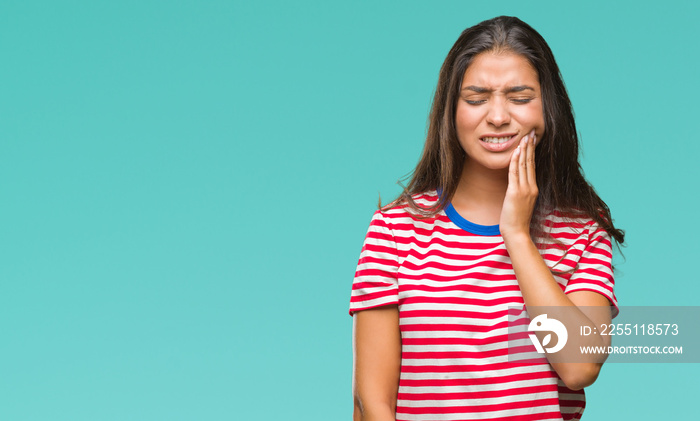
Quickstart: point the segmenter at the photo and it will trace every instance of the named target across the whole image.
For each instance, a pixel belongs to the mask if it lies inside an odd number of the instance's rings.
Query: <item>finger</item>
[[[530,144],[528,149],[527,164],[527,181],[529,185],[535,187],[536,185],[535,157],[535,151],[536,137],[533,133],[529,142]]]
[[[519,185],[523,188],[527,188],[527,169],[526,165],[529,146],[529,135],[526,135],[521,141],[520,147],[520,151],[518,163],[518,179]]]
[[[520,151],[520,146],[518,146],[513,152],[511,156],[509,167],[509,174],[508,176],[509,186],[518,186],[518,166]]]

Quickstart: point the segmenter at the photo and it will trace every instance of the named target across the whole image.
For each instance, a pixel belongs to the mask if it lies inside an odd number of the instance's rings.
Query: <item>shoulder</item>
[[[416,206],[428,208],[433,206],[438,202],[439,198],[438,194],[436,190],[429,191],[410,195],[410,199]],[[403,194],[400,197],[379,209],[383,211],[395,209],[402,209],[408,211],[412,210],[407,198]]]
[[[381,230],[400,237],[407,236],[411,236],[416,229],[428,229],[434,225],[441,217],[442,212],[433,217],[426,217],[421,214],[418,209],[432,207],[438,202],[439,198],[436,191],[431,191],[423,193],[410,195],[411,203],[406,198],[400,198],[393,202],[375,211],[370,224],[370,231],[375,230]]]
[[[571,258],[575,256],[582,257],[587,253],[592,253],[607,260],[611,260],[613,254],[611,237],[605,229],[594,219],[582,213],[568,212],[556,210],[545,213],[542,222],[543,231],[539,233],[537,241],[546,251],[557,255],[564,254]]]
[[[559,236],[568,237],[573,234],[578,235],[594,236],[604,233],[607,235],[607,233],[596,220],[587,215],[579,212],[555,210],[542,212],[541,217],[542,224],[551,235],[555,237]]]
[[[424,222],[428,219],[421,215],[418,209],[428,209],[433,207],[438,203],[439,199],[438,193],[435,190],[426,192],[414,194],[410,196],[410,201],[403,196],[376,211],[373,219],[382,219],[389,222],[403,222],[420,220]]]

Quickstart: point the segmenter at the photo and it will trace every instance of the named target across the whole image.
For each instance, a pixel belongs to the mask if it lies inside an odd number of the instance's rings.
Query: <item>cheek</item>
[[[531,128],[535,128],[538,133],[543,132],[545,127],[543,111],[541,105],[531,104],[534,106],[523,107],[525,108],[518,109],[516,113],[518,121],[525,127]]]
[[[472,132],[478,127],[479,123],[483,118],[479,115],[478,110],[467,110],[460,107],[457,112],[455,121],[458,132],[458,135],[463,136],[469,135]]]

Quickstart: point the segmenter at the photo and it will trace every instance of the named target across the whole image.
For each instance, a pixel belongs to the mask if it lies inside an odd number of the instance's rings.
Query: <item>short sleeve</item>
[[[378,210],[373,217],[363,245],[352,287],[350,307],[350,315],[357,311],[363,310],[380,306],[398,303],[398,284],[397,275],[399,264],[396,242],[393,233],[382,212]]]
[[[577,291],[591,291],[596,292],[606,297],[613,304],[612,317],[618,316],[619,310],[616,297],[614,293],[614,275],[612,265],[612,244],[610,236],[607,232],[596,224],[592,223],[589,227],[589,238],[582,253],[575,271],[572,275],[567,284],[565,290],[566,294]]]

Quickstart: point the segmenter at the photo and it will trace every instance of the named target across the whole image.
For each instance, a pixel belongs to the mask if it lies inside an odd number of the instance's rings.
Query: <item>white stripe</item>
[[[518,366],[494,370],[489,370],[486,372],[460,372],[436,373],[432,372],[428,373],[418,373],[402,372],[400,378],[410,380],[461,380],[477,378],[486,378],[501,377],[524,374],[547,372],[554,372],[550,365],[547,362],[546,364],[528,365]],[[548,385],[550,381],[557,382],[557,378],[551,378],[541,379]]]
[[[391,296],[384,297],[378,298],[371,300],[367,300],[363,301],[353,302],[350,308],[351,311],[355,311],[363,308],[380,306],[381,305],[392,304],[396,302],[396,298]]]
[[[533,394],[522,394],[490,398],[482,398],[470,400],[466,399],[427,400],[416,400],[398,399],[396,404],[403,406],[416,408],[419,407],[461,406],[465,407],[487,405],[505,404],[515,402],[520,402],[536,400],[557,398],[558,395],[556,391],[551,392],[545,392]]]
[[[376,269],[392,272],[396,272],[396,266],[380,263],[373,262],[369,261],[371,262],[366,262],[358,265],[357,270],[359,271],[363,270]]]
[[[614,298],[610,291],[604,288],[594,284],[576,284],[566,289],[566,294],[573,292],[581,290],[592,290],[598,292],[603,295],[612,299]]]
[[[402,348],[404,352],[474,352],[500,350],[507,347],[508,342],[507,340],[481,345],[404,345]]]
[[[448,331],[408,331],[402,332],[402,338],[446,338],[450,339],[459,338],[465,338],[466,334],[470,338],[477,340],[480,340],[490,338],[498,334],[502,334],[504,335],[508,333],[507,328],[502,328],[490,331],[482,332]],[[436,322],[431,323],[435,324]]]
[[[501,382],[490,384],[485,384],[458,386],[443,386],[435,387],[423,386],[419,387],[403,386],[399,388],[399,393],[414,393],[418,394],[423,393],[468,393],[479,392],[500,391],[506,389],[514,389],[541,386],[552,386],[557,384],[556,379],[541,379],[525,380],[505,382]]]
[[[442,317],[438,318],[432,317],[403,317],[400,323],[401,325],[424,324],[451,324],[469,326],[491,327],[498,323],[508,322],[506,318],[501,318],[492,320],[486,319],[480,319],[461,317]],[[508,334],[507,326],[490,330],[491,335],[502,334]]]
[[[366,250],[361,254],[360,259],[364,258],[369,259],[383,259],[398,262],[398,258],[395,254],[386,252],[373,252],[375,251],[370,252],[369,250]]]
[[[360,297],[364,295],[380,292],[382,292],[393,289],[397,289],[398,286],[385,283],[385,285],[374,287],[367,287],[360,289],[352,291],[352,297]]]

